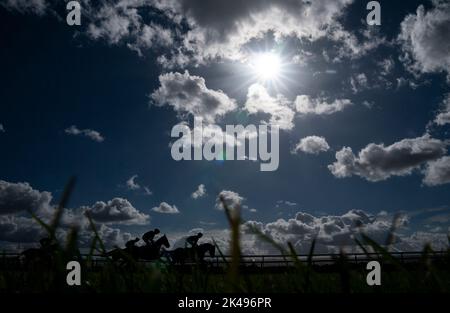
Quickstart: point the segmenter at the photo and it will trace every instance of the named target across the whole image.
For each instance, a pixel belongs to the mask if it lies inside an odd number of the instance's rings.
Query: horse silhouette
[[[166,234],[155,241],[153,245],[135,246],[128,248],[121,249],[117,248],[104,254],[104,256],[111,257],[115,261],[122,259],[122,260],[126,261],[131,259],[136,261],[140,259],[146,260],[150,261],[159,259],[161,255],[160,251],[162,246],[169,248],[170,244],[168,240]]]
[[[171,260],[172,264],[183,264],[188,261],[204,263],[205,254],[208,253],[211,257],[215,257],[215,246],[210,243],[204,243],[197,246],[189,248],[179,248],[169,251],[165,251],[166,256]]]
[[[51,267],[54,262],[54,257],[57,250],[57,245],[54,243],[49,243],[45,245],[42,244],[44,239],[41,239],[41,248],[30,248],[22,251],[18,258],[25,266],[36,265]]]

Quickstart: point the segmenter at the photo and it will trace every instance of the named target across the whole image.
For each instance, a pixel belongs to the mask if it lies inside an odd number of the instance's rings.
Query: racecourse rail
[[[321,265],[332,264],[342,258],[342,254],[314,254],[311,256],[304,254],[296,255],[296,258],[291,255],[270,254],[268,255],[241,255],[240,266],[262,267],[293,266],[298,261],[305,263],[309,262],[313,265]],[[372,260],[378,260],[387,259],[380,253],[345,253],[344,255],[347,262],[355,264],[362,263],[366,263]],[[388,254],[401,263],[417,262],[424,257],[424,251],[419,252],[391,252]],[[211,266],[221,267],[231,262],[232,256],[228,255],[217,255],[213,257],[205,256],[204,260]],[[426,254],[429,260],[440,260],[449,255],[447,251],[430,251]],[[107,257],[95,254],[90,256],[91,262],[92,266],[100,266],[107,262]],[[12,258],[19,257],[20,253],[10,253],[4,252],[0,254],[0,261],[5,258]],[[155,261],[149,261],[139,260],[138,263],[150,263]],[[187,261],[183,265],[192,265],[195,263]],[[89,256],[88,254],[81,254],[86,260]]]

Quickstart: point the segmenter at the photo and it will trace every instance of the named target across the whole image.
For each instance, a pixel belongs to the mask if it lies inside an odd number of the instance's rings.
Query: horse
[[[172,263],[173,264],[183,264],[187,261],[197,262],[204,263],[205,253],[209,253],[210,257],[215,257],[215,246],[210,243],[204,243],[195,247],[187,248],[178,248],[174,250],[170,251],[165,251]]]
[[[160,258],[160,252],[161,246],[165,246],[166,248],[170,248],[170,244],[168,240],[166,234],[155,241],[153,245],[137,246],[132,247],[123,249],[117,248],[104,254],[103,256],[112,257],[113,261],[116,261],[120,259],[124,260],[131,259],[135,261],[140,259],[149,260],[155,260]]]
[[[167,235],[165,235],[156,240],[153,245],[146,245],[137,247],[137,255],[139,259],[148,260],[154,260],[159,259],[161,255],[160,251],[162,246],[169,248],[170,244],[166,236]]]
[[[57,249],[56,245],[51,245],[47,247],[35,248],[30,248],[23,251],[21,253],[19,256],[19,260],[23,261],[23,264],[28,267],[30,265],[39,265],[47,267],[51,267],[54,260],[54,255]]]

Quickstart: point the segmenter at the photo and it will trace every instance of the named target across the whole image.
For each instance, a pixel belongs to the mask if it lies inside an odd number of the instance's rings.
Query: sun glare
[[[279,77],[281,69],[281,62],[280,58],[277,54],[271,53],[262,53],[254,56],[254,61],[253,59],[251,65],[255,74],[260,80],[265,81],[275,80]]]

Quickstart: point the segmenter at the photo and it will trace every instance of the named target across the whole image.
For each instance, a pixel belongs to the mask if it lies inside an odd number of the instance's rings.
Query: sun
[[[251,67],[255,75],[259,80],[264,81],[273,81],[279,78],[281,71],[282,64],[281,59],[277,54],[269,52],[261,53],[254,55],[250,64]]]

